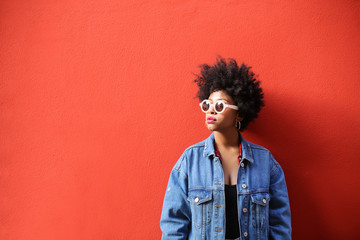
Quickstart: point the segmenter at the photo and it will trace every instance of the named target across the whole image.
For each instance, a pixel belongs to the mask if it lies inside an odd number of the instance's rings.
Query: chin
[[[212,131],[216,131],[216,128],[213,126],[207,126],[208,130]]]

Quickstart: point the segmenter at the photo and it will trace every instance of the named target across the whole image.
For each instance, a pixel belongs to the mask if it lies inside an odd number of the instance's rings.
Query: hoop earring
[[[237,121],[236,123],[236,127],[240,132],[241,126],[241,121]]]

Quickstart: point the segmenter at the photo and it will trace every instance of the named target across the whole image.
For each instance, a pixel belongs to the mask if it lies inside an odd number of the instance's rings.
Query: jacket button
[[[266,202],[266,199],[263,199],[263,203],[266,204],[267,200]]]
[[[248,233],[246,232],[244,232],[244,237],[247,237],[248,235]]]
[[[199,202],[199,198],[197,196],[195,199],[196,204],[197,203]]]
[[[242,184],[242,188],[246,189],[245,188],[247,187],[246,184]]]
[[[244,163],[243,162],[239,165],[243,168],[244,167]]]
[[[247,208],[243,208],[243,212],[246,213],[247,212]]]

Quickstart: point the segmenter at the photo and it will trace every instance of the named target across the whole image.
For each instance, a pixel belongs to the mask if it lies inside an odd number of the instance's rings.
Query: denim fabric
[[[162,233],[162,239],[196,239],[225,240],[225,206],[224,177],[221,163],[214,151],[214,137],[213,133],[207,139],[186,149],[175,165],[171,172],[164,200],[160,223]],[[278,240],[291,239],[291,220],[287,189],[283,170],[267,149],[249,142],[241,136],[243,157],[238,170],[237,186],[238,198],[238,214],[240,226],[240,239],[274,239]]]

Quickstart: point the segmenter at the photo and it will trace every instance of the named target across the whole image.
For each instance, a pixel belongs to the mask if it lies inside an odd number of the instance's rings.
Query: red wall
[[[247,62],[260,77],[265,94],[266,105],[259,118],[244,134],[247,139],[269,148],[284,168],[290,196],[294,239],[359,239],[359,193],[360,143],[359,79],[360,73],[360,2],[355,0],[282,1],[158,0],[151,1],[81,0],[48,1],[44,0],[2,0],[0,4],[0,140],[0,240],[91,239],[160,239],[159,221],[164,193],[171,168],[186,147],[207,137],[210,133],[204,126],[203,114],[198,108],[193,73],[197,73],[199,63],[214,63],[217,54]]]

